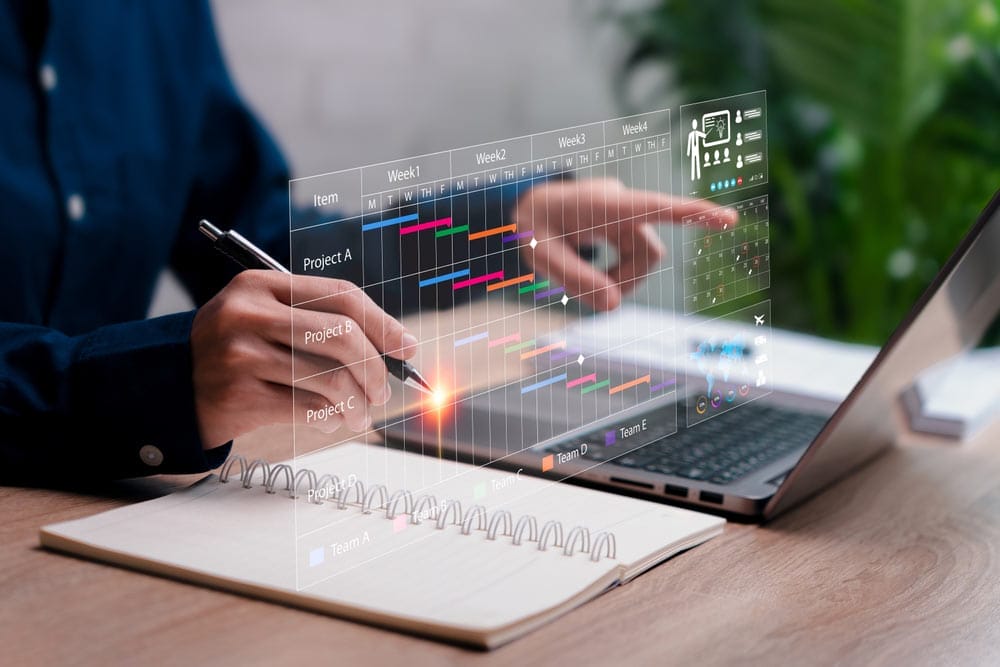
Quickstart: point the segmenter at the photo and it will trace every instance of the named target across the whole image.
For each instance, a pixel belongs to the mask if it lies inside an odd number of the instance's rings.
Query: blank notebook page
[[[487,539],[484,526],[474,521],[468,535],[453,523],[439,530],[433,517],[416,524],[408,514],[389,520],[384,507],[366,514],[354,503],[340,510],[334,500],[311,504],[303,491],[295,500],[282,490],[269,495],[256,478],[251,489],[244,488],[235,477],[223,485],[214,475],[183,491],[88,518],[45,527],[42,544],[97,558],[340,615],[474,643],[484,643],[483,636],[524,631],[683,548],[695,545],[721,531],[723,519],[648,502],[367,445],[349,444],[299,458],[293,467],[360,479],[368,489],[384,483],[390,493],[408,487],[415,497],[431,492],[437,500],[456,499],[467,513],[471,505],[483,505],[487,517],[496,509],[508,510],[515,523],[521,515],[534,515],[539,530],[551,519],[562,522],[565,538],[575,525],[586,526],[592,535],[612,530],[616,537],[616,555],[595,560],[580,550],[569,556],[551,542],[545,551],[527,537],[517,546],[509,534]]]

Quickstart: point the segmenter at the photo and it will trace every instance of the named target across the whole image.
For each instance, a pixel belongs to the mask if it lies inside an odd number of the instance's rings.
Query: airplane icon
[[[754,315],[754,320],[755,326],[763,326],[765,323],[765,315],[761,314],[762,315]]]

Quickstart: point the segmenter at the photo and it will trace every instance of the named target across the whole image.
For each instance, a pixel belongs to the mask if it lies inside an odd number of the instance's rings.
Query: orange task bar
[[[490,236],[507,232],[512,232],[516,231],[516,224],[504,225],[506,226],[497,227],[477,232],[469,233],[468,237],[469,241],[484,238]]]
[[[639,385],[650,382],[651,377],[649,374],[644,376],[611,388],[608,393],[612,395]]]
[[[524,282],[530,282],[534,280],[534,273],[530,273],[522,276],[513,278],[499,282],[492,283],[487,285],[487,292],[493,291]]]
[[[565,349],[566,345],[566,341],[560,341],[537,349],[522,353],[520,356],[521,361],[558,349]]]

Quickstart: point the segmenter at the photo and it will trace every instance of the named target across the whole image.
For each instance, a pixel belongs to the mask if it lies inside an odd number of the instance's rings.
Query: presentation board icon
[[[709,147],[726,144],[730,142],[730,112],[728,109],[704,114],[702,117],[702,132],[704,133],[703,146]]]

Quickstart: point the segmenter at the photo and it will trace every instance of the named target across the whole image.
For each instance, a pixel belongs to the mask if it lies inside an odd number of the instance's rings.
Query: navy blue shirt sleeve
[[[193,314],[185,313],[155,319],[105,326],[80,336],[70,336],[40,326],[0,323],[0,456],[3,477],[18,476],[51,478],[86,477],[118,478],[157,473],[181,473],[201,471],[220,465],[228,454],[230,445],[203,451],[194,412],[189,337]]]
[[[238,98],[222,64],[207,3],[201,0],[164,3],[113,2],[93,4],[53,0],[47,3],[14,2],[0,6],[0,117],[0,281],[5,285],[0,302],[0,477],[49,479],[56,477],[114,478],[148,474],[202,472],[222,463],[230,445],[205,450],[199,436],[192,383],[190,333],[194,312],[143,320],[158,273],[170,263],[200,303],[220,289],[235,270],[195,232],[198,217],[213,217],[222,225],[240,228],[276,253],[287,246],[287,171],[276,147]]]

